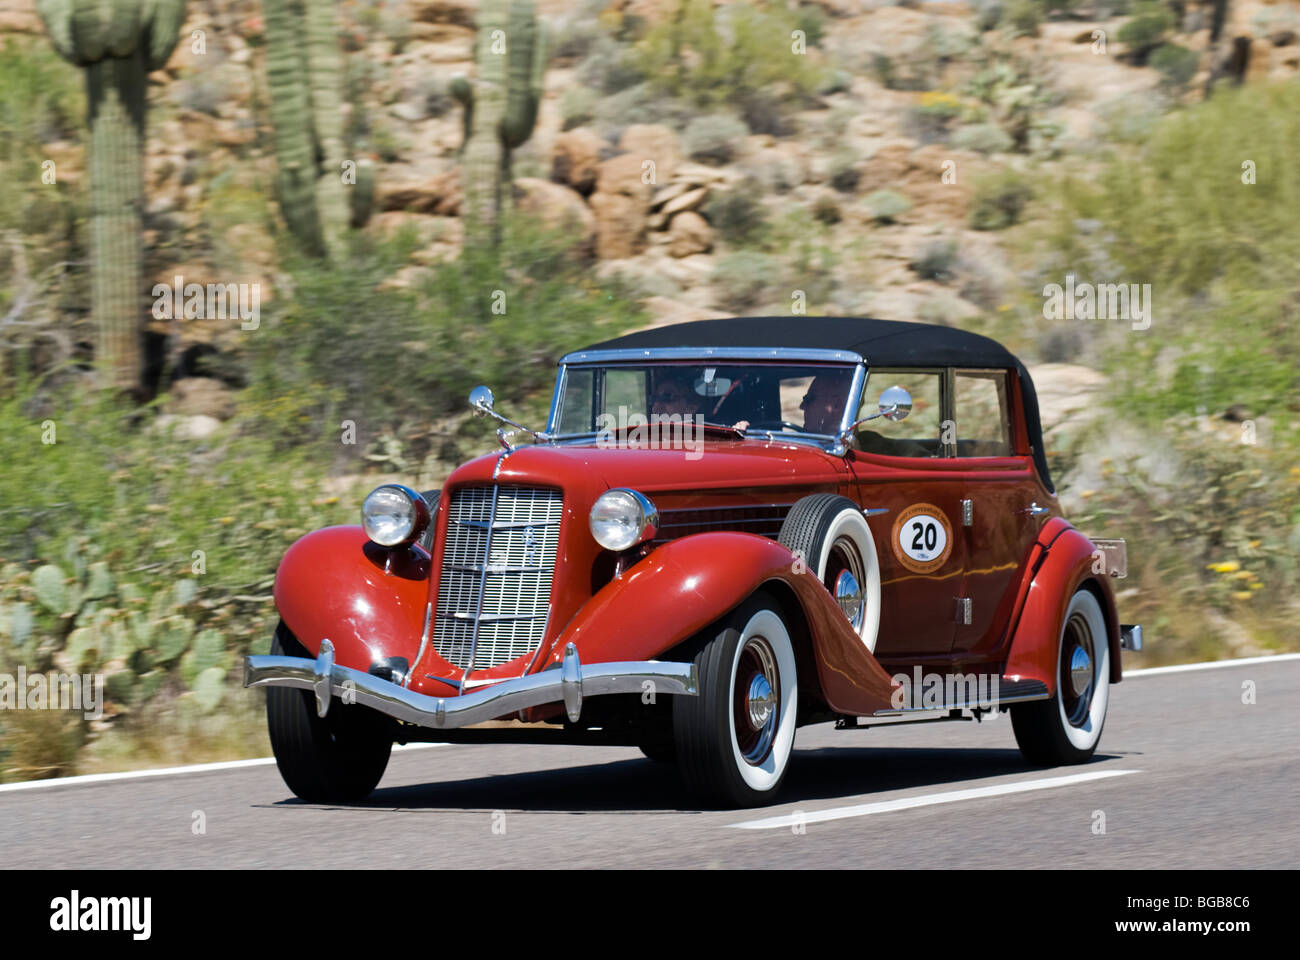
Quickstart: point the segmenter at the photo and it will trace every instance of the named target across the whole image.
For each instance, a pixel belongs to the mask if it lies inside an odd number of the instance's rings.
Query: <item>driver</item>
[[[835,435],[839,430],[849,385],[848,373],[843,372],[820,374],[813,379],[800,405],[805,417],[804,426],[805,431],[816,434]]]

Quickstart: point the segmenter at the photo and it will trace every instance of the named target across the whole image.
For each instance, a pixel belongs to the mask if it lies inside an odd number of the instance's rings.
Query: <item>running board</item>
[[[946,698],[941,703],[926,705],[925,688],[918,694],[919,705],[874,711],[873,717],[892,717],[941,711],[986,710],[1005,707],[1014,704],[1051,698],[1051,694],[1046,684],[1038,680],[997,678],[997,698],[990,697],[992,684],[987,684],[982,692],[968,689],[975,684],[960,683],[964,695],[949,702],[947,694],[956,692],[957,684],[950,683],[946,675],[943,690],[935,691]]]

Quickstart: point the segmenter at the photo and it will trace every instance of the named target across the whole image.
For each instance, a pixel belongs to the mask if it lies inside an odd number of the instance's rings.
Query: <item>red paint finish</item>
[[[322,639],[332,640],[337,664],[365,671],[377,660],[398,655],[413,661],[417,652],[423,620],[430,570],[428,555],[416,546],[392,551],[374,545],[360,526],[333,526],[302,537],[288,549],[278,569],[273,592],[276,606],[286,625],[314,657]]]
[[[544,666],[561,661],[566,643],[574,642],[584,662],[654,659],[724,615],[765,584],[779,580],[795,593],[808,627],[823,693],[831,707],[839,712],[868,714],[888,707],[894,684],[849,626],[841,610],[812,572],[794,573],[794,557],[786,548],[764,537],[736,532],[696,534],[660,547],[596,594],[557,638]]]
[[[1057,687],[1057,653],[1066,610],[1075,591],[1085,584],[1096,591],[1107,623],[1111,683],[1119,683],[1122,677],[1118,619],[1113,591],[1108,577],[1093,572],[1095,548],[1091,541],[1060,518],[1053,518],[1045,527],[1037,542],[1041,562],[1024,592],[1023,607],[1016,622],[1004,672],[1006,676],[1042,680],[1054,694]]]
[[[792,502],[813,492],[846,490],[849,474],[843,460],[803,444],[709,440],[700,459],[687,459],[688,450],[603,449],[593,445],[529,446],[516,449],[502,459],[502,452],[478,458],[455,470],[445,483],[438,513],[432,569],[440,570],[447,523],[446,510],[441,508],[459,487],[496,483],[555,488],[564,492],[564,504],[551,601],[551,615],[540,653],[471,673],[473,680],[506,679],[542,669],[564,650],[558,639],[593,596],[593,572],[606,553],[589,534],[588,513],[597,496],[614,486],[631,486],[649,496],[661,510],[728,504]],[[424,675],[461,679],[464,672],[441,657],[431,643],[413,672],[412,690],[446,696],[448,687]],[[715,607],[699,613],[705,624],[730,609]],[[436,609],[438,578],[435,574],[428,584],[428,599]],[[580,647],[580,654],[587,661],[632,659],[624,653],[594,659]]]

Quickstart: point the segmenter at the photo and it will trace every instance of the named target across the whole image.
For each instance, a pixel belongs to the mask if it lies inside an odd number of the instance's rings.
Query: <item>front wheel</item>
[[[672,707],[677,764],[689,789],[708,803],[726,806],[751,806],[768,802],[777,794],[786,773],[794,741],[798,702],[798,687],[794,647],[780,606],[774,599],[760,591],[730,614],[711,638],[704,639],[695,660],[698,669],[699,695],[676,698]]]
[[[325,718],[318,716],[313,692],[293,688],[273,686],[267,688],[267,712],[269,736],[279,771],[290,790],[301,799],[317,803],[347,803],[362,800],[372,792],[386,769],[393,741],[391,722],[383,715],[363,705],[346,705],[335,697]],[[277,628],[270,651],[272,655],[311,658],[308,652],[282,622]]]
[[[1030,763],[1041,765],[1071,764],[1084,762],[1094,754],[1100,739],[1108,705],[1110,658],[1106,620],[1096,596],[1086,588],[1080,588],[1073,596],[1066,613],[1058,648],[1056,694],[1053,698],[1012,706],[1011,711],[1013,729],[1022,754]]]

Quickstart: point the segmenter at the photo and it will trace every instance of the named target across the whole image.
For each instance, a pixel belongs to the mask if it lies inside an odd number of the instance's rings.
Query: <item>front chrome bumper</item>
[[[334,649],[330,640],[323,640],[317,659],[265,655],[246,657],[244,687],[281,686],[315,691],[318,715],[326,716],[333,696],[338,696],[346,702],[363,704],[400,720],[435,729],[452,729],[505,716],[521,709],[563,701],[570,721],[578,722],[584,697],[620,693],[645,693],[679,695],[698,695],[697,669],[693,663],[648,661],[598,663],[583,667],[573,644],[568,644],[560,668],[508,680],[462,695],[444,698],[419,694],[385,679],[334,663]]]

